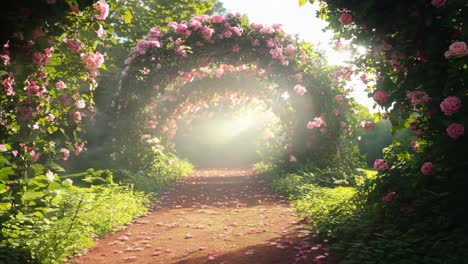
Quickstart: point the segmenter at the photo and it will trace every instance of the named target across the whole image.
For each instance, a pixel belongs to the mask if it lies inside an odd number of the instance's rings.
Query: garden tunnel
[[[115,131],[119,131],[115,139],[113,158],[124,164],[140,167],[162,151],[173,150],[173,140],[177,130],[177,124],[185,115],[219,100],[223,97],[243,104],[252,99],[261,101],[279,117],[281,130],[286,134],[276,147],[285,150],[280,158],[287,160],[292,156],[310,161],[331,160],[339,153],[339,143],[347,137],[346,119],[350,116],[349,108],[338,79],[319,52],[313,51],[313,47],[286,34],[279,25],[267,26],[249,23],[246,17],[229,14],[224,17],[219,15],[194,17],[189,21],[169,23],[168,30],[164,32],[157,28],[152,28],[144,39],[138,42],[127,60],[116,98],[113,102],[116,116],[112,125]],[[242,95],[237,99],[232,99],[238,95]]]

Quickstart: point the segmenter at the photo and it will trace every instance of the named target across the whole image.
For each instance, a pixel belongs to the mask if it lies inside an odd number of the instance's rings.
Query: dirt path
[[[155,211],[134,221],[123,231],[111,234],[101,240],[83,256],[70,262],[78,264],[107,264],[130,263],[153,264],[157,263],[170,264],[220,263],[227,264],[261,264],[327,263],[328,248],[309,239],[309,232],[301,227],[295,220],[294,215],[287,202],[268,190],[264,181],[250,170],[217,170],[201,170],[194,172],[192,176],[174,186],[160,197],[160,203]]]

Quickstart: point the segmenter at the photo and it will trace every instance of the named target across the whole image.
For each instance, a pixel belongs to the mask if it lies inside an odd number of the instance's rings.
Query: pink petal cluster
[[[344,13],[341,13],[339,20],[341,24],[346,25],[348,25],[352,23],[353,22],[353,18],[351,14],[346,12],[342,12]]]
[[[386,163],[384,159],[376,159],[373,166],[375,170],[380,171],[384,171],[389,169],[390,168],[388,164]]]
[[[109,6],[104,0],[100,0],[94,4],[93,3],[93,7],[99,12],[99,15],[96,15],[96,18],[99,20],[105,20],[109,14]]]
[[[447,1],[448,0],[432,0],[431,3],[431,5],[437,8],[440,8],[445,6]]]
[[[307,92],[306,88],[298,84],[296,86],[295,84],[294,90],[297,94],[301,96],[305,94]]]
[[[450,96],[446,98],[445,98],[440,105],[441,110],[445,113],[444,114],[449,116],[454,114],[458,112],[460,110],[461,106],[461,101],[458,97],[454,96]]]
[[[91,70],[98,68],[100,68],[104,61],[104,57],[98,50],[96,53],[92,53],[90,52],[83,54],[82,52],[81,56],[81,60],[84,62],[85,62],[87,68]]]
[[[13,87],[14,82],[14,78],[11,76],[9,76],[5,79],[4,79],[2,83],[5,89],[6,93],[7,96],[11,96],[15,94]]]
[[[361,127],[365,129],[365,130],[369,130],[373,129],[373,123],[368,121],[362,121],[361,123]]]
[[[290,155],[289,162],[292,163],[296,163],[297,162],[297,158],[293,155]]]
[[[70,156],[70,152],[69,150],[65,148],[61,148],[60,151],[63,155],[63,160],[68,160],[69,156]]]
[[[426,162],[422,165],[421,170],[421,172],[425,175],[426,175],[430,176],[435,174],[435,171],[433,169],[433,164],[430,162]]]
[[[290,44],[286,47],[286,54],[288,55],[292,55],[296,53],[296,47],[294,45]]]
[[[32,56],[32,62],[36,64],[37,66],[42,67],[46,65],[50,62],[50,56],[47,55],[47,54],[40,52],[34,52]]]
[[[453,139],[457,140],[458,139],[464,135],[464,126],[461,124],[456,123],[452,123],[452,124],[448,126],[447,131],[448,135]]]
[[[307,128],[310,129],[321,127],[326,127],[327,125],[327,124],[322,117],[318,117],[314,118],[314,121],[309,121],[307,125]]]
[[[55,88],[59,90],[66,88],[66,84],[62,81],[59,81],[55,83]]]
[[[414,105],[422,105],[430,101],[431,99],[429,95],[425,92],[421,91],[413,91],[407,93],[407,98],[411,99],[411,103]]]
[[[81,44],[82,44],[80,40],[74,39],[65,39],[64,41],[65,43],[72,53],[75,53],[79,52],[82,48]]]
[[[378,90],[374,92],[373,98],[376,102],[380,103],[384,103],[388,101],[388,93],[386,91],[380,90]]]
[[[343,101],[343,97],[344,98],[342,94],[338,94],[335,96],[335,100],[339,102]]]
[[[74,153],[77,157],[85,148],[84,147],[85,144],[83,143],[79,143],[81,144],[75,144],[74,146],[75,150]]]
[[[454,58],[466,56],[468,55],[468,48],[466,43],[462,41],[458,41],[460,42],[455,42],[450,45],[448,50],[444,53],[444,55],[447,59],[452,58]]]
[[[391,202],[394,198],[396,196],[396,192],[388,192],[387,194],[382,197],[382,201],[387,202]]]

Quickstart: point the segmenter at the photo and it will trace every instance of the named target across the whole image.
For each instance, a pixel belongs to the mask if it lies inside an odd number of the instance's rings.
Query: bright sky
[[[331,44],[332,32],[323,32],[322,29],[326,26],[326,22],[316,18],[316,11],[318,8],[318,3],[314,4],[306,3],[304,6],[300,7],[297,0],[221,0],[225,8],[230,12],[238,12],[248,15],[250,22],[265,24],[282,24],[286,33],[293,34],[298,34],[301,39],[312,43],[318,45],[321,49],[325,50],[329,63],[334,64],[343,64],[347,55],[334,51]],[[363,91],[366,87],[359,82],[353,81],[353,91],[350,96],[354,97],[358,103],[362,104],[368,107],[371,112],[376,112],[372,108],[374,101],[367,97],[367,92]]]

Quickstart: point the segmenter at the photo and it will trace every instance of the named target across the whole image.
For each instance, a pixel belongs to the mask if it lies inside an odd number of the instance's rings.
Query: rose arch
[[[120,85],[114,101],[115,115],[112,125],[115,132],[113,158],[120,162],[138,167],[162,151],[171,149],[171,139],[177,131],[177,123],[188,114],[196,112],[223,98],[239,104],[254,100],[260,100],[273,109],[274,113],[281,119],[283,130],[287,132],[288,142],[283,142],[286,150],[285,160],[292,156],[317,162],[322,161],[331,161],[339,155],[341,143],[349,137],[347,120],[351,114],[348,100],[343,97],[344,92],[338,75],[326,64],[322,55],[313,51],[311,46],[285,33],[280,25],[266,26],[258,24],[249,24],[248,19],[239,15],[229,14],[223,17],[219,15],[194,17],[189,21],[168,23],[168,30],[164,31],[153,27],[144,39],[139,41],[126,61]],[[255,88],[246,88],[246,82],[256,83]]]

